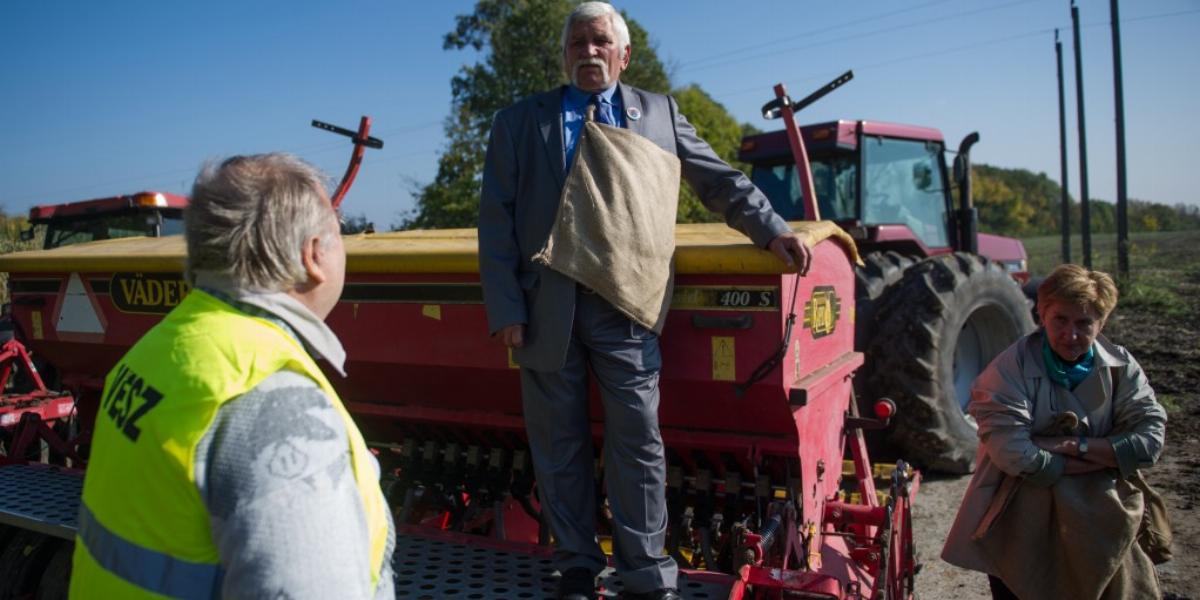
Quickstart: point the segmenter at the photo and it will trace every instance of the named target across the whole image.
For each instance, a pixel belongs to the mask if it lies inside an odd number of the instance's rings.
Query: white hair
[[[257,155],[232,157],[219,163],[211,162],[205,165],[195,180],[185,218],[188,280],[194,282],[197,271],[215,272],[229,277],[235,286],[258,291],[284,291],[308,278],[300,258],[303,243],[315,235],[325,245],[338,233],[330,224],[336,216],[326,193],[327,178],[321,171],[297,157],[283,153]]]
[[[588,22],[605,16],[609,17],[617,43],[621,50],[621,59],[623,60],[630,44],[630,36],[628,27],[622,15],[608,2],[590,1],[579,4],[570,14],[565,21],[561,38],[562,51],[565,56],[567,50],[571,28],[576,22]]]

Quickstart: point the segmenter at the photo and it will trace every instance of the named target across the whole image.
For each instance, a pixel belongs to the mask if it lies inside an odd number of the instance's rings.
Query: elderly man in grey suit
[[[481,199],[479,229],[480,271],[491,335],[508,345],[521,369],[523,407],[542,507],[556,542],[556,565],[562,574],[558,597],[579,600],[595,596],[595,577],[607,564],[596,541],[592,443],[588,415],[588,371],[589,365],[601,391],[606,421],[604,444],[605,481],[613,519],[613,554],[628,598],[676,599],[677,565],[663,553],[667,523],[664,450],[657,420],[660,356],[657,336],[621,313],[601,297],[561,273],[531,261],[550,236],[588,104],[596,107],[596,121],[636,132],[679,158],[682,175],[704,204],[760,247],[769,248],[786,264],[806,271],[811,253],[769,205],[764,195],[740,172],[723,162],[685,119],[673,99],[618,83],[632,56],[629,35],[624,19],[608,3],[588,2],[578,6],[563,25],[563,66],[571,84],[523,100],[496,114],[488,146]]]

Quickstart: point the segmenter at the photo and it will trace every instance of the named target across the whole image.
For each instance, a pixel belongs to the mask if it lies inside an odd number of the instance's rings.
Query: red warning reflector
[[[876,417],[882,420],[888,420],[896,414],[897,410],[895,403],[891,400],[887,398],[883,398],[874,404],[874,410]]]

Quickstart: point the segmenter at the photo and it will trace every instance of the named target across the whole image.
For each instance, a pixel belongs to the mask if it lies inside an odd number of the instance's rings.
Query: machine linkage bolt
[[[681,488],[683,484],[683,477],[682,468],[675,466],[671,467],[668,467],[666,481],[668,487],[675,488]]]
[[[772,490],[769,477],[765,475],[759,475],[756,481],[756,488],[755,493],[758,498],[770,498],[772,495]]]

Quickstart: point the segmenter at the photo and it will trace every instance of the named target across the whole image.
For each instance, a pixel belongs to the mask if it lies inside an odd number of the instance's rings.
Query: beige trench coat
[[[1145,592],[1147,567],[1152,579],[1154,569],[1134,541],[1142,509],[1140,493],[1123,480],[1140,468],[1152,466],[1162,452],[1166,416],[1140,366],[1126,350],[1102,337],[1097,338],[1094,372],[1072,392],[1052,382],[1046,375],[1041,350],[1043,333],[1039,330],[1016,342],[996,358],[975,382],[968,410],[979,426],[980,445],[976,469],[943,550],[942,558],[953,565],[998,576],[1023,599],[1046,597],[1120,597]],[[1091,437],[1107,437],[1113,445],[1119,468],[1081,475],[1062,475],[1065,459],[1036,447],[1030,436],[1050,433],[1058,414],[1074,411]],[[998,489],[1016,488],[1006,499],[996,497]],[[986,516],[995,517],[986,533],[980,526]],[[1015,479],[1004,487],[1005,477]],[[1117,376],[1115,397],[1113,373]]]

